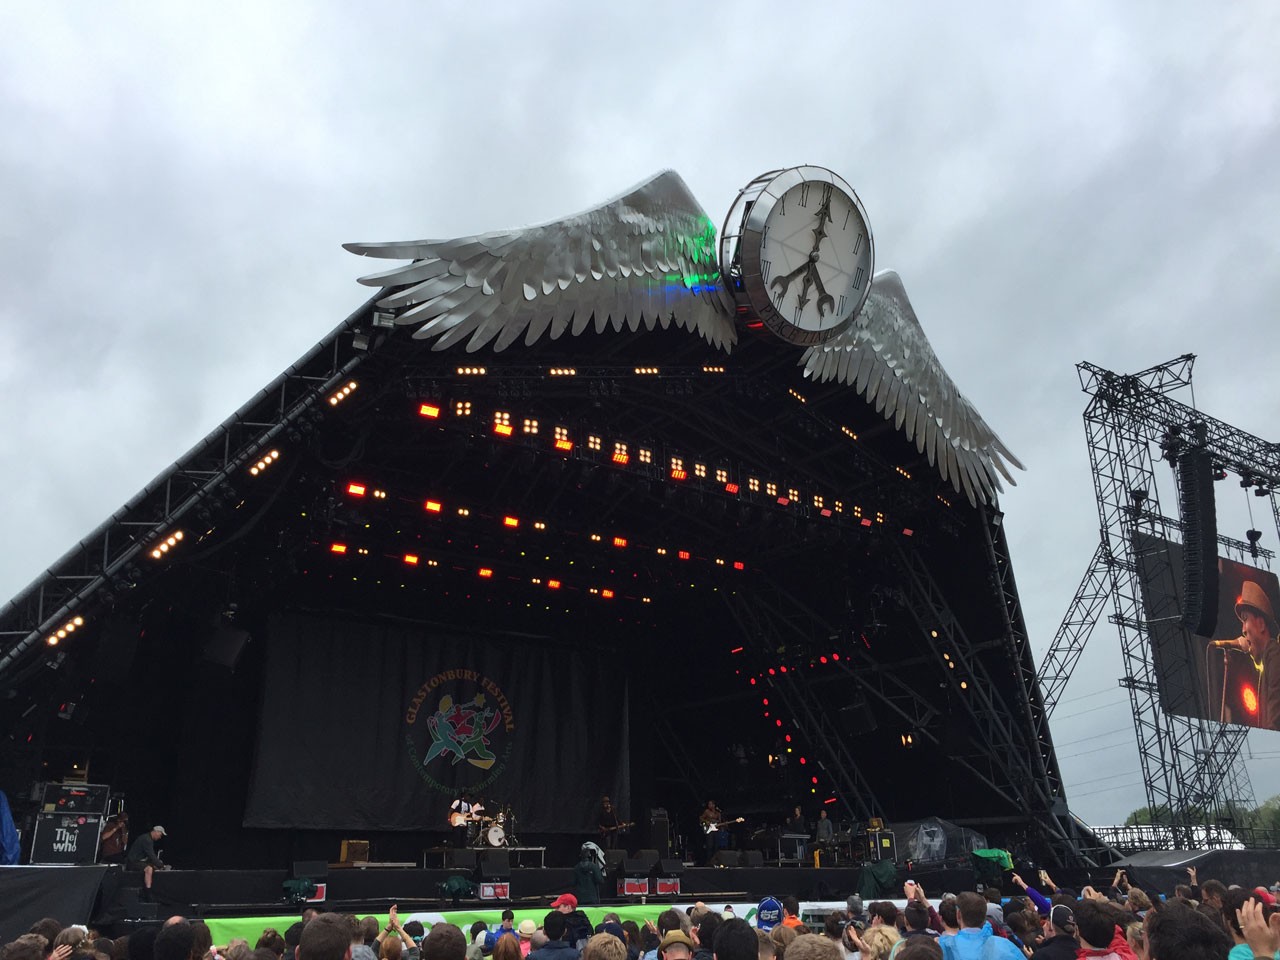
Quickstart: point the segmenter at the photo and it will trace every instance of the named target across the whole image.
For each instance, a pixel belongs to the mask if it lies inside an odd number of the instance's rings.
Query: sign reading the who
[[[96,862],[102,826],[102,817],[95,815],[68,815],[43,813],[37,816],[30,861],[34,864],[91,864]]]

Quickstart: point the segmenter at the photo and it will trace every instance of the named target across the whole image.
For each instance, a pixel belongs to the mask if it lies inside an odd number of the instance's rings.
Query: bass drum
[[[505,831],[503,827],[499,825],[494,825],[488,829],[486,837],[489,846],[494,847],[501,847],[506,845]]]

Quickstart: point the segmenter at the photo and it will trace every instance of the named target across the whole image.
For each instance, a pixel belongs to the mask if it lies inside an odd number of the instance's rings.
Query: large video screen
[[[1162,707],[1170,713],[1270,729],[1280,729],[1280,644],[1276,614],[1280,609],[1280,584],[1275,573],[1219,557],[1219,610],[1212,638],[1198,636],[1185,629],[1176,617],[1170,618],[1169,596],[1177,600],[1177,611],[1182,609],[1183,563],[1182,548],[1177,544],[1139,533],[1134,541]]]

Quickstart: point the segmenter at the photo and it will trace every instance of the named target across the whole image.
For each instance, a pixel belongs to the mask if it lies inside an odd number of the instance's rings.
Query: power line
[[[1071,741],[1055,744],[1055,748],[1061,748],[1087,742],[1104,737],[1113,736],[1121,734],[1127,734],[1132,732],[1126,729],[1112,730]]]
[[[1064,760],[1120,748],[1126,748],[1134,745],[1129,741],[1125,741],[1119,743],[1113,744],[1058,757],[1059,760]]]
[[[1060,717],[1055,716],[1053,719],[1055,723],[1064,720],[1096,712],[1096,711],[1106,709],[1112,706],[1118,705],[1126,702],[1126,698],[1122,697],[1114,701],[1111,701]]]

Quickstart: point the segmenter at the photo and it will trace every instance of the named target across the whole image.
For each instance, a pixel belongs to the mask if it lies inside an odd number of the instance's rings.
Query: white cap
[[[157,832],[161,834],[161,836],[168,836],[163,826],[156,825],[152,827],[152,832]]]

